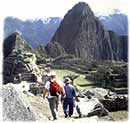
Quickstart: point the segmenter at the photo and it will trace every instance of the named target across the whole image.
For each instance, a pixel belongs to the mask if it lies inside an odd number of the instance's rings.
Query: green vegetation
[[[112,116],[115,121],[124,120],[128,120],[128,111],[118,111],[114,112],[109,112],[109,115]]]
[[[80,84],[89,83],[87,84],[91,83],[85,79],[85,75],[84,74],[80,74],[72,71],[71,70],[63,69],[54,69],[54,70],[56,73],[59,79],[63,81],[63,77],[69,75],[79,75],[79,77],[78,78],[74,80],[74,84],[78,89],[82,91],[82,90],[87,89],[89,89],[93,87],[91,86],[87,86],[81,87],[77,85]]]

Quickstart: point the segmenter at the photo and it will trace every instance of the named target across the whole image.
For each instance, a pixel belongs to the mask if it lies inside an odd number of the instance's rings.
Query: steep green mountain
[[[88,61],[92,61],[97,60],[95,61],[110,60],[125,60],[123,59],[122,58],[122,53],[124,47],[121,46],[119,38],[113,31],[111,35],[111,33],[104,29],[104,27],[98,19],[94,14],[91,9],[86,3],[82,2],[81,2],[77,4],[70,10],[68,12],[64,17],[64,18],[56,32],[53,37],[51,41],[46,47],[48,54],[52,57],[56,57],[64,54],[64,53],[73,55],[76,57],[78,57],[84,59]],[[60,47],[59,50],[54,53],[55,50],[57,46]],[[116,50],[115,48],[116,46]]]

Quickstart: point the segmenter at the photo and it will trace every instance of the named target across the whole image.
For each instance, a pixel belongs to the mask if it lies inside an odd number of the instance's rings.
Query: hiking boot
[[[82,114],[79,114],[79,118],[82,118],[83,117]]]
[[[66,114],[65,112],[65,118],[69,117],[68,116],[67,112]]]
[[[59,118],[54,118],[53,121],[58,119]]]

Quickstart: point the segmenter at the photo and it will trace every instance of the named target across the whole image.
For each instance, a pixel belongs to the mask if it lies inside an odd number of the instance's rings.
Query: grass
[[[78,89],[82,91],[88,89],[92,88],[92,86],[87,86],[81,87],[76,84],[91,83],[85,79],[85,75],[83,74],[81,74],[74,72],[70,70],[62,69],[54,69],[54,70],[56,73],[58,77],[58,79],[62,80],[63,82],[63,77],[67,75],[77,75],[77,74],[80,76],[78,78],[74,80],[74,84]]]
[[[115,121],[124,120],[128,120],[128,111],[118,111],[114,112],[109,112],[109,115],[112,116]]]

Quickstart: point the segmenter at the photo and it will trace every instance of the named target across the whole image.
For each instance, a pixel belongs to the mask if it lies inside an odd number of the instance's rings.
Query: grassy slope
[[[128,118],[128,111],[119,111],[115,112],[110,112],[109,115],[111,115],[114,119],[115,121],[122,120],[127,120]]]
[[[70,70],[64,69],[54,69],[54,70],[56,73],[59,79],[63,81],[63,77],[67,75],[77,75],[77,74],[80,76],[78,78],[74,80],[74,85],[76,85],[78,89],[82,91],[82,90],[87,89],[93,88],[91,87],[93,86],[81,87],[76,84],[91,83],[85,79],[85,75],[77,73]]]

